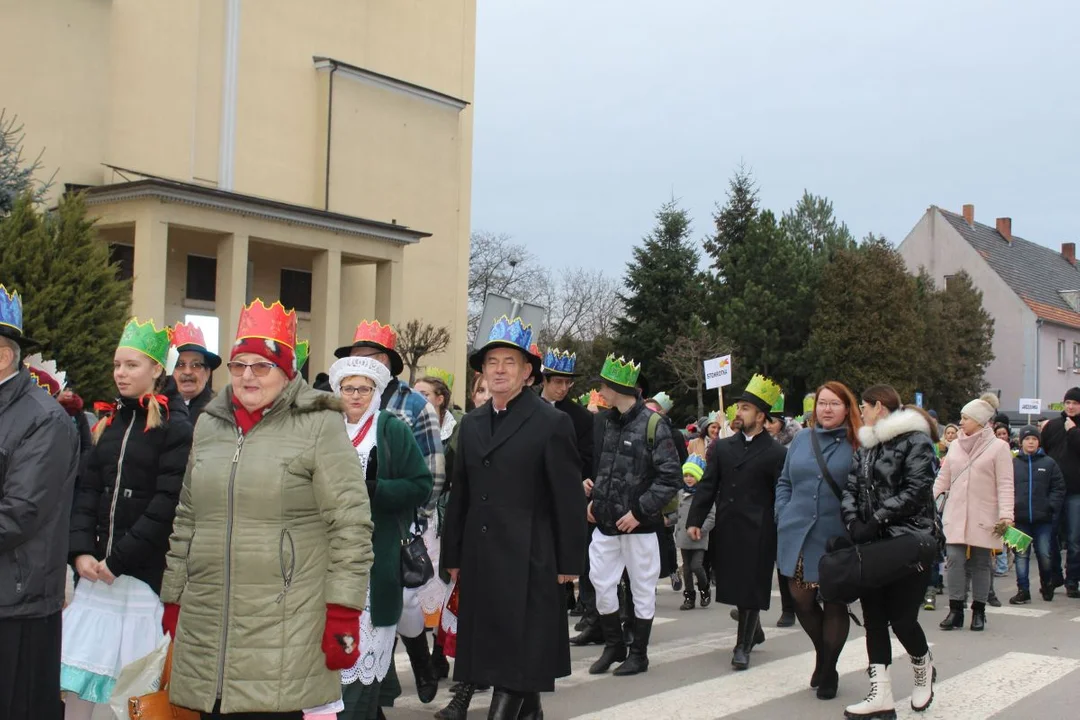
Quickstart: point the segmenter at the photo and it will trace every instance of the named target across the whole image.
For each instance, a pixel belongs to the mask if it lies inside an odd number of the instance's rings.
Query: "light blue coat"
[[[822,452],[833,479],[842,490],[850,471],[853,453],[852,445],[847,440],[846,426],[833,430],[814,428],[801,430],[789,446],[785,464],[776,488],[775,515],[778,535],[777,564],[782,575],[793,577],[799,556],[803,556],[803,579],[807,582],[817,582],[819,561],[830,538],[847,534],[842,518],[840,501],[822,475],[813,450],[810,432],[818,433]]]

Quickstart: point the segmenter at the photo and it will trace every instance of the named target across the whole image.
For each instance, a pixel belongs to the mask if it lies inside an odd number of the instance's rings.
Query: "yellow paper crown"
[[[774,407],[782,395],[782,390],[780,386],[771,380],[759,374],[755,374],[746,387],[745,393],[752,395],[760,399],[770,408]]]

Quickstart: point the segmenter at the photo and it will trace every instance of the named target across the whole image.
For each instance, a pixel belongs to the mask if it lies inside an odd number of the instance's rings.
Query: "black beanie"
[[[1080,387],[1073,387],[1068,390],[1065,395],[1064,398],[1065,401],[1070,401],[1080,402]]]
[[[1038,428],[1032,425],[1026,425],[1020,430],[1019,435],[1019,441],[1022,442],[1026,437],[1033,436],[1039,438],[1040,434]]]

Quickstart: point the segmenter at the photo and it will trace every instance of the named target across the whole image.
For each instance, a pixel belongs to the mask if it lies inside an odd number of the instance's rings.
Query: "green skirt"
[[[357,682],[342,687],[344,709],[338,716],[338,720],[376,720],[379,707],[394,707],[394,702],[403,692],[396,673],[395,665],[392,661],[385,677],[382,681],[367,685]]]

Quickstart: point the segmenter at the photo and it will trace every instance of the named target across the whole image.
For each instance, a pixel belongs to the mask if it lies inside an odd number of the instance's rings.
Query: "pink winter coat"
[[[936,499],[942,492],[949,492],[943,515],[943,525],[947,543],[1002,550],[1002,539],[993,535],[993,528],[1000,519],[1014,520],[1014,490],[1013,457],[1008,444],[994,436],[993,428],[988,427],[973,436],[962,435],[951,444],[935,483],[933,492]]]

